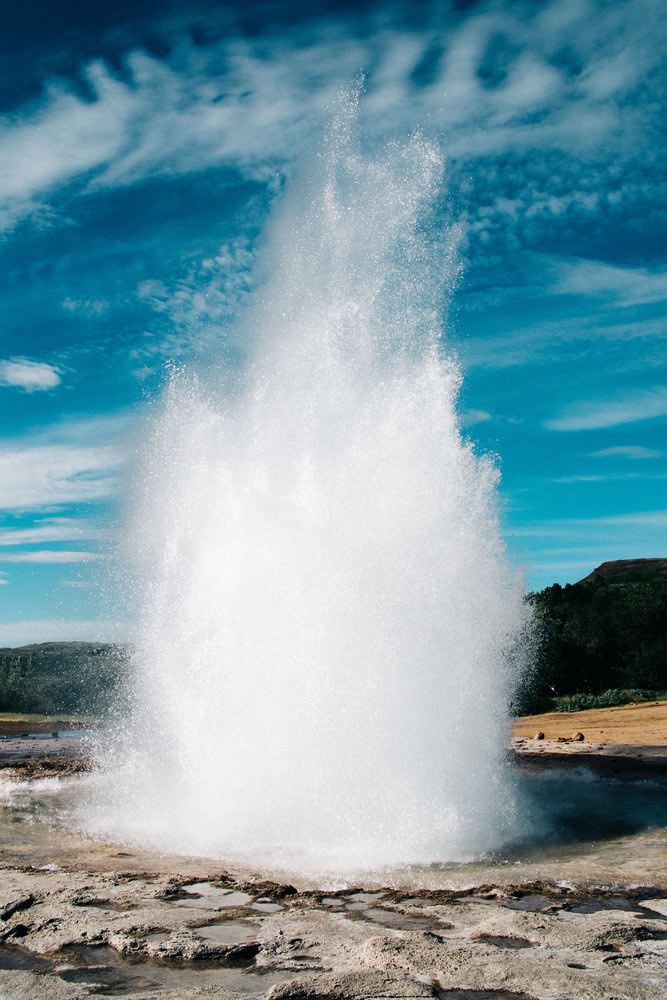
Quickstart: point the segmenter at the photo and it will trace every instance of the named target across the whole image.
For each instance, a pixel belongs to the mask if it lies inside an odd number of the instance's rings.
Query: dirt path
[[[523,717],[517,720],[513,728],[514,737],[532,738],[539,731],[544,732],[546,740],[556,740],[560,737],[570,737],[576,732],[583,732],[586,742],[631,745],[667,746],[667,701],[634,704],[602,709],[594,709],[570,713],[553,712]]]

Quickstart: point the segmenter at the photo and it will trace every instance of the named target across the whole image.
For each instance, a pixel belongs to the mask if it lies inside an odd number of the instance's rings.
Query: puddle
[[[102,900],[91,900],[79,901],[73,900],[73,905],[83,908],[95,908],[103,911],[124,913],[137,908],[135,903],[130,903],[123,904],[101,899]]]
[[[443,1000],[535,1000],[530,995],[523,993],[504,990],[458,990],[438,990],[437,997]]]
[[[608,910],[618,910],[626,912],[640,912],[638,906],[632,902],[621,897],[598,897],[585,900],[572,906],[565,907],[569,912],[581,914],[588,914]]]
[[[408,897],[400,900],[401,905],[430,906],[441,905],[440,901],[427,898],[413,897]]]
[[[161,989],[179,989],[184,990],[207,986],[216,986],[223,989],[249,995],[266,993],[275,984],[293,976],[293,972],[281,972],[265,973],[224,967],[215,961],[199,959],[193,963],[152,961],[137,957],[131,958],[122,956],[109,947],[71,947],[60,953],[58,962],[53,960],[40,967],[39,971],[48,971],[69,982],[92,984],[96,995],[130,995],[137,992]],[[197,932],[203,931],[212,928],[200,928]]]
[[[563,903],[557,902],[543,895],[537,894],[529,894],[520,898],[516,899],[501,900],[501,904],[508,908],[528,912],[541,912],[550,910],[563,908]]]
[[[492,945],[496,947],[510,949],[521,949],[533,947],[533,943],[526,939],[518,937],[489,935],[485,934],[481,934],[476,937],[473,940],[486,944]]]
[[[254,910],[261,913],[270,914],[275,913],[283,909],[283,908],[280,904],[272,902],[258,902],[251,904],[250,909]]]
[[[240,945],[256,940],[258,929],[255,925],[230,920],[192,929],[194,933],[208,943],[218,945]]]
[[[109,996],[126,995],[138,992],[151,991],[156,988],[154,982],[139,971],[132,973],[119,969],[110,964],[101,964],[83,968],[62,966],[55,969],[55,975],[66,982],[74,984],[86,984],[93,987],[93,991],[96,995]]]
[[[359,911],[365,911],[368,907],[368,905],[384,897],[387,893],[379,892],[365,892],[361,891],[352,894],[344,898],[347,910],[352,912]]]
[[[171,900],[166,900],[170,905],[209,909],[216,909],[245,906],[252,902],[253,897],[247,893],[214,886],[208,882],[192,883],[183,887],[183,892],[187,894],[187,898],[179,898]]]
[[[43,972],[50,971],[53,966],[52,962],[20,946],[14,945],[10,946],[0,945],[0,970],[13,970]]]
[[[407,915],[391,910],[376,908],[371,908],[363,911],[362,916],[367,919],[386,927],[403,930],[421,930],[432,929],[439,930],[446,929],[452,926],[439,923],[431,918]]]

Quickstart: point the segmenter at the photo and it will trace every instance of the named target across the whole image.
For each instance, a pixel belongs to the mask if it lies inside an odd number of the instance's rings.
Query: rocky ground
[[[15,815],[2,829],[0,853],[0,1000],[80,1000],[93,996],[128,996],[140,1000],[228,1000],[251,996],[273,1000],[348,1000],[430,997],[455,1000],[656,1000],[667,995],[667,877],[665,829],[650,829],[612,842],[604,851],[595,844],[573,846],[570,854],[506,866],[462,866],[454,873],[423,870],[420,877],[393,875],[387,888],[378,877],[359,884],[267,881],[260,873],[223,871],[208,861],[173,858],[98,844]],[[664,778],[664,753],[658,748],[622,750],[584,739],[565,743],[516,735],[513,751],[521,767],[549,767],[551,761],[611,761],[612,773],[634,782]],[[81,765],[75,746],[58,742],[49,753],[41,743],[4,759],[5,775],[20,783],[56,773],[70,777]]]
[[[8,1000],[123,995],[154,1000],[208,997],[221,999],[253,994],[274,1000],[413,997],[587,1000],[653,1000],[667,993],[667,888],[645,887],[618,893],[548,884],[442,890],[305,890],[259,879],[240,880],[225,871],[195,882],[156,872],[104,872],[3,868],[1,886],[0,996]]]

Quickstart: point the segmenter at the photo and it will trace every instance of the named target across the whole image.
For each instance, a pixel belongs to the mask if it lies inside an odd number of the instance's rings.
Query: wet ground
[[[667,784],[653,764],[636,779],[602,776],[585,767],[559,767],[525,756],[522,767],[534,804],[546,819],[540,837],[473,864],[438,864],[315,879],[294,873],[225,869],[220,863],[95,842],[71,830],[67,805],[79,795],[86,774],[25,778],[25,772],[5,770],[0,780],[0,994],[3,1000],[80,999],[90,996],[126,996],[156,1000],[249,996],[333,1000],[379,997],[505,998],[543,1000],[650,1000],[667,996]]]

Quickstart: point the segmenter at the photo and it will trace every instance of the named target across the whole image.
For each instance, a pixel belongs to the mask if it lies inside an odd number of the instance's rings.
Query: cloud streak
[[[162,61],[138,49],[127,51],[120,73],[98,59],[83,70],[93,99],[84,99],[63,82],[52,82],[40,101],[0,118],[0,174],[3,179],[0,212],[8,225],[37,210],[56,188],[77,179],[81,192],[133,183],[157,174],[185,173],[223,164],[234,165],[249,176],[266,178],[277,164],[291,163],[314,128],[320,124],[341,85],[346,85],[365,67],[368,71],[368,93],[364,108],[368,135],[423,125],[447,136],[450,155],[465,159],[528,149],[592,150],[603,140],[618,143],[622,134],[619,101],[644,79],[661,56],[656,28],[661,20],[660,4],[646,0],[593,9],[584,4],[571,7],[563,18],[558,0],[537,11],[492,8],[463,18],[441,4],[423,4],[421,28],[405,29],[400,6],[391,17],[385,10],[362,20],[350,14],[307,21],[299,26],[252,38],[231,30],[206,46],[188,46],[182,37],[166,38],[173,49]],[[507,49],[500,73],[491,53],[499,41]],[[561,60],[567,49],[584,68],[576,73]],[[633,118],[633,108],[623,107],[625,132]],[[430,59],[431,69],[426,79],[419,69]]]
[[[574,403],[559,417],[544,422],[547,429],[566,432],[599,429],[667,416],[667,387],[660,386],[627,395],[622,399],[603,401],[589,401]]]
[[[87,563],[98,560],[103,557],[98,553],[69,550],[36,550],[13,553],[0,552],[0,563],[57,564]]]
[[[28,528],[16,528],[0,529],[0,547],[8,547],[32,544],[39,544],[78,540],[90,540],[106,537],[106,531],[85,521],[71,518],[48,518]]]
[[[572,540],[579,539],[590,542],[591,537],[599,537],[600,529],[612,528],[635,529],[650,529],[652,538],[654,529],[667,527],[667,509],[655,510],[586,518],[554,519],[526,525],[519,525],[510,529],[509,534],[517,538],[545,538],[562,537]]]
[[[81,447],[62,445],[27,445],[0,448],[0,509],[23,510],[51,508],[67,504],[96,501],[107,498],[115,493],[118,479],[117,474],[125,456],[114,444],[97,447]]]
[[[121,415],[111,418],[65,421],[51,426],[36,436],[0,446],[0,511],[33,511],[57,509],[65,505],[94,502],[112,497],[117,491],[119,473],[126,460],[128,418]],[[48,534],[53,540],[73,530],[73,524],[53,521],[32,527],[45,541]]]
[[[642,460],[659,458],[663,454],[659,450],[643,446],[631,445],[621,445],[604,448],[591,453],[591,457],[600,458],[627,458],[633,460]]]
[[[622,307],[658,303],[667,299],[667,272],[663,270],[651,270],[644,268],[636,268],[615,266],[598,261],[583,260],[575,262],[560,262],[557,267],[558,276],[554,289],[558,293],[577,295],[612,298]]]

